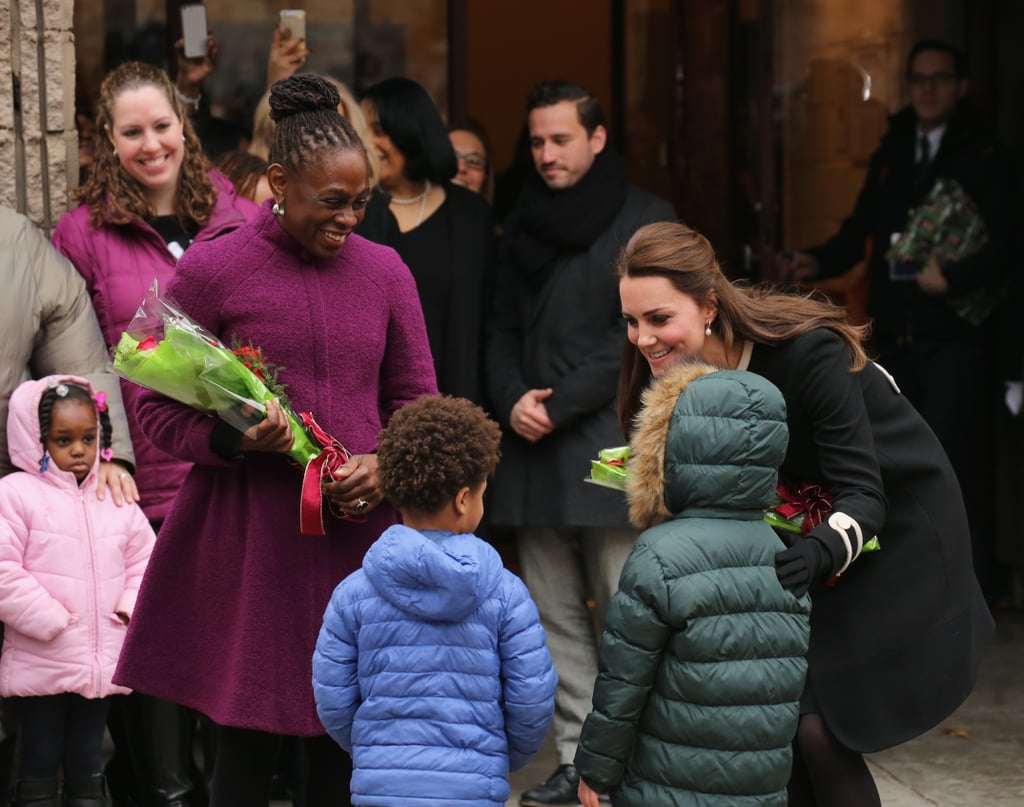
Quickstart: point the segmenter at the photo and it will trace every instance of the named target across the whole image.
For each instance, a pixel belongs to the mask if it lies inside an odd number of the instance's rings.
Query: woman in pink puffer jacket
[[[0,696],[8,698],[20,717],[21,753],[16,804],[57,804],[57,773],[63,762],[66,804],[100,804],[104,794],[101,748],[110,694],[128,692],[111,681],[155,536],[138,504],[115,505],[109,496],[99,501],[95,491],[99,460],[110,448],[110,424],[104,400],[84,378],[51,376],[21,384],[11,396],[8,417],[8,447],[17,472],[0,479],[0,616],[5,628],[0,664]]]

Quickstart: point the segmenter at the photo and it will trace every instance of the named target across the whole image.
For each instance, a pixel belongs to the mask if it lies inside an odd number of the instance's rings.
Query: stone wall
[[[18,210],[49,232],[68,206],[68,193],[77,181],[78,171],[77,137],[74,122],[75,59],[72,26],[73,0],[0,0],[0,80],[6,85],[0,96],[0,205]]]

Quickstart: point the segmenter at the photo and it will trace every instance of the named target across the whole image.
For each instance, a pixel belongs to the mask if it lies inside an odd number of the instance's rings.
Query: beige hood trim
[[[643,392],[642,407],[635,420],[631,441],[626,490],[631,522],[638,528],[645,529],[668,520],[672,517],[664,502],[664,489],[665,447],[672,415],[680,395],[695,379],[716,371],[714,367],[698,362],[688,362],[671,369],[667,375]]]

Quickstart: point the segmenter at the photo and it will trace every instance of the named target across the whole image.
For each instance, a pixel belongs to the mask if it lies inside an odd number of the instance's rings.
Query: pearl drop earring
[[[710,322],[709,320],[706,324],[705,331],[704,330],[705,336],[710,336],[712,335],[712,331],[710,326]]]

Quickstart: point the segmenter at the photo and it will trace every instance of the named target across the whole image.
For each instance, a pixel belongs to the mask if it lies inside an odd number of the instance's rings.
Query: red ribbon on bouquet
[[[325,535],[322,510],[323,498],[321,484],[325,481],[333,481],[335,472],[350,459],[351,454],[342,444],[323,430],[315,421],[311,412],[301,412],[299,416],[310,436],[322,449],[320,454],[308,462],[304,472],[301,492],[300,509],[300,530],[304,535]],[[341,514],[342,519],[361,523],[363,519],[345,514]]]
[[[805,535],[815,528],[832,510],[832,495],[818,483],[805,482],[795,485],[780,480],[777,487],[777,493],[784,501],[773,509],[788,520],[801,513],[805,514],[801,526],[801,535]]]

